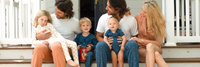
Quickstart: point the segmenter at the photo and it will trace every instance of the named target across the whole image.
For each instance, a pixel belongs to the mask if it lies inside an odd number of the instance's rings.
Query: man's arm
[[[43,33],[48,30],[44,30],[42,31],[38,34],[36,35],[36,39],[39,40],[43,40],[47,39],[51,37],[51,32],[49,32]]]
[[[98,42],[100,41],[104,41],[103,36],[104,33],[97,32],[96,34],[96,38]]]

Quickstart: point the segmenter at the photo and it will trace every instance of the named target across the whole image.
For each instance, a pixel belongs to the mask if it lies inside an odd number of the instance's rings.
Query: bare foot
[[[71,60],[69,60],[68,59],[67,64],[73,67],[80,67],[79,64],[78,64]]]

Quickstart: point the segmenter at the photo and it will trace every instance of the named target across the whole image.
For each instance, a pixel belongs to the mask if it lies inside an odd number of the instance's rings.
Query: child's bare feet
[[[78,64],[71,60],[69,60],[68,59],[67,64],[73,67],[80,67],[79,64]]]

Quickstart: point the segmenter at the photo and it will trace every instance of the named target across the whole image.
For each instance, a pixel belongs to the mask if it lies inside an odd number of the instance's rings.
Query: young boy
[[[88,18],[84,17],[85,18],[81,18],[80,21],[80,28],[82,31],[82,33],[77,35],[76,39],[75,40],[76,44],[77,42],[78,48],[77,46],[78,50],[79,56],[80,59],[80,48],[82,47],[86,47],[87,54],[86,58],[85,67],[91,67],[92,62],[93,60],[93,56],[94,56],[92,51],[95,49],[97,42],[97,41],[94,35],[89,32],[92,26],[91,27],[91,22]]]

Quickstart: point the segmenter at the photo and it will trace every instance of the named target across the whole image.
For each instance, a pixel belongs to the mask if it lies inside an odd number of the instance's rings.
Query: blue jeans
[[[88,51],[86,58],[85,67],[91,67],[93,61],[93,57],[94,55],[92,51]],[[80,60],[80,50],[78,50],[79,62]]]
[[[139,59],[138,46],[137,42],[133,40],[131,40],[127,42],[125,46],[124,55],[124,61],[128,61],[129,67],[139,67]],[[98,42],[96,46],[96,59],[97,67],[107,67],[107,61],[111,61],[111,51],[108,46],[104,41],[100,41],[102,42]]]

